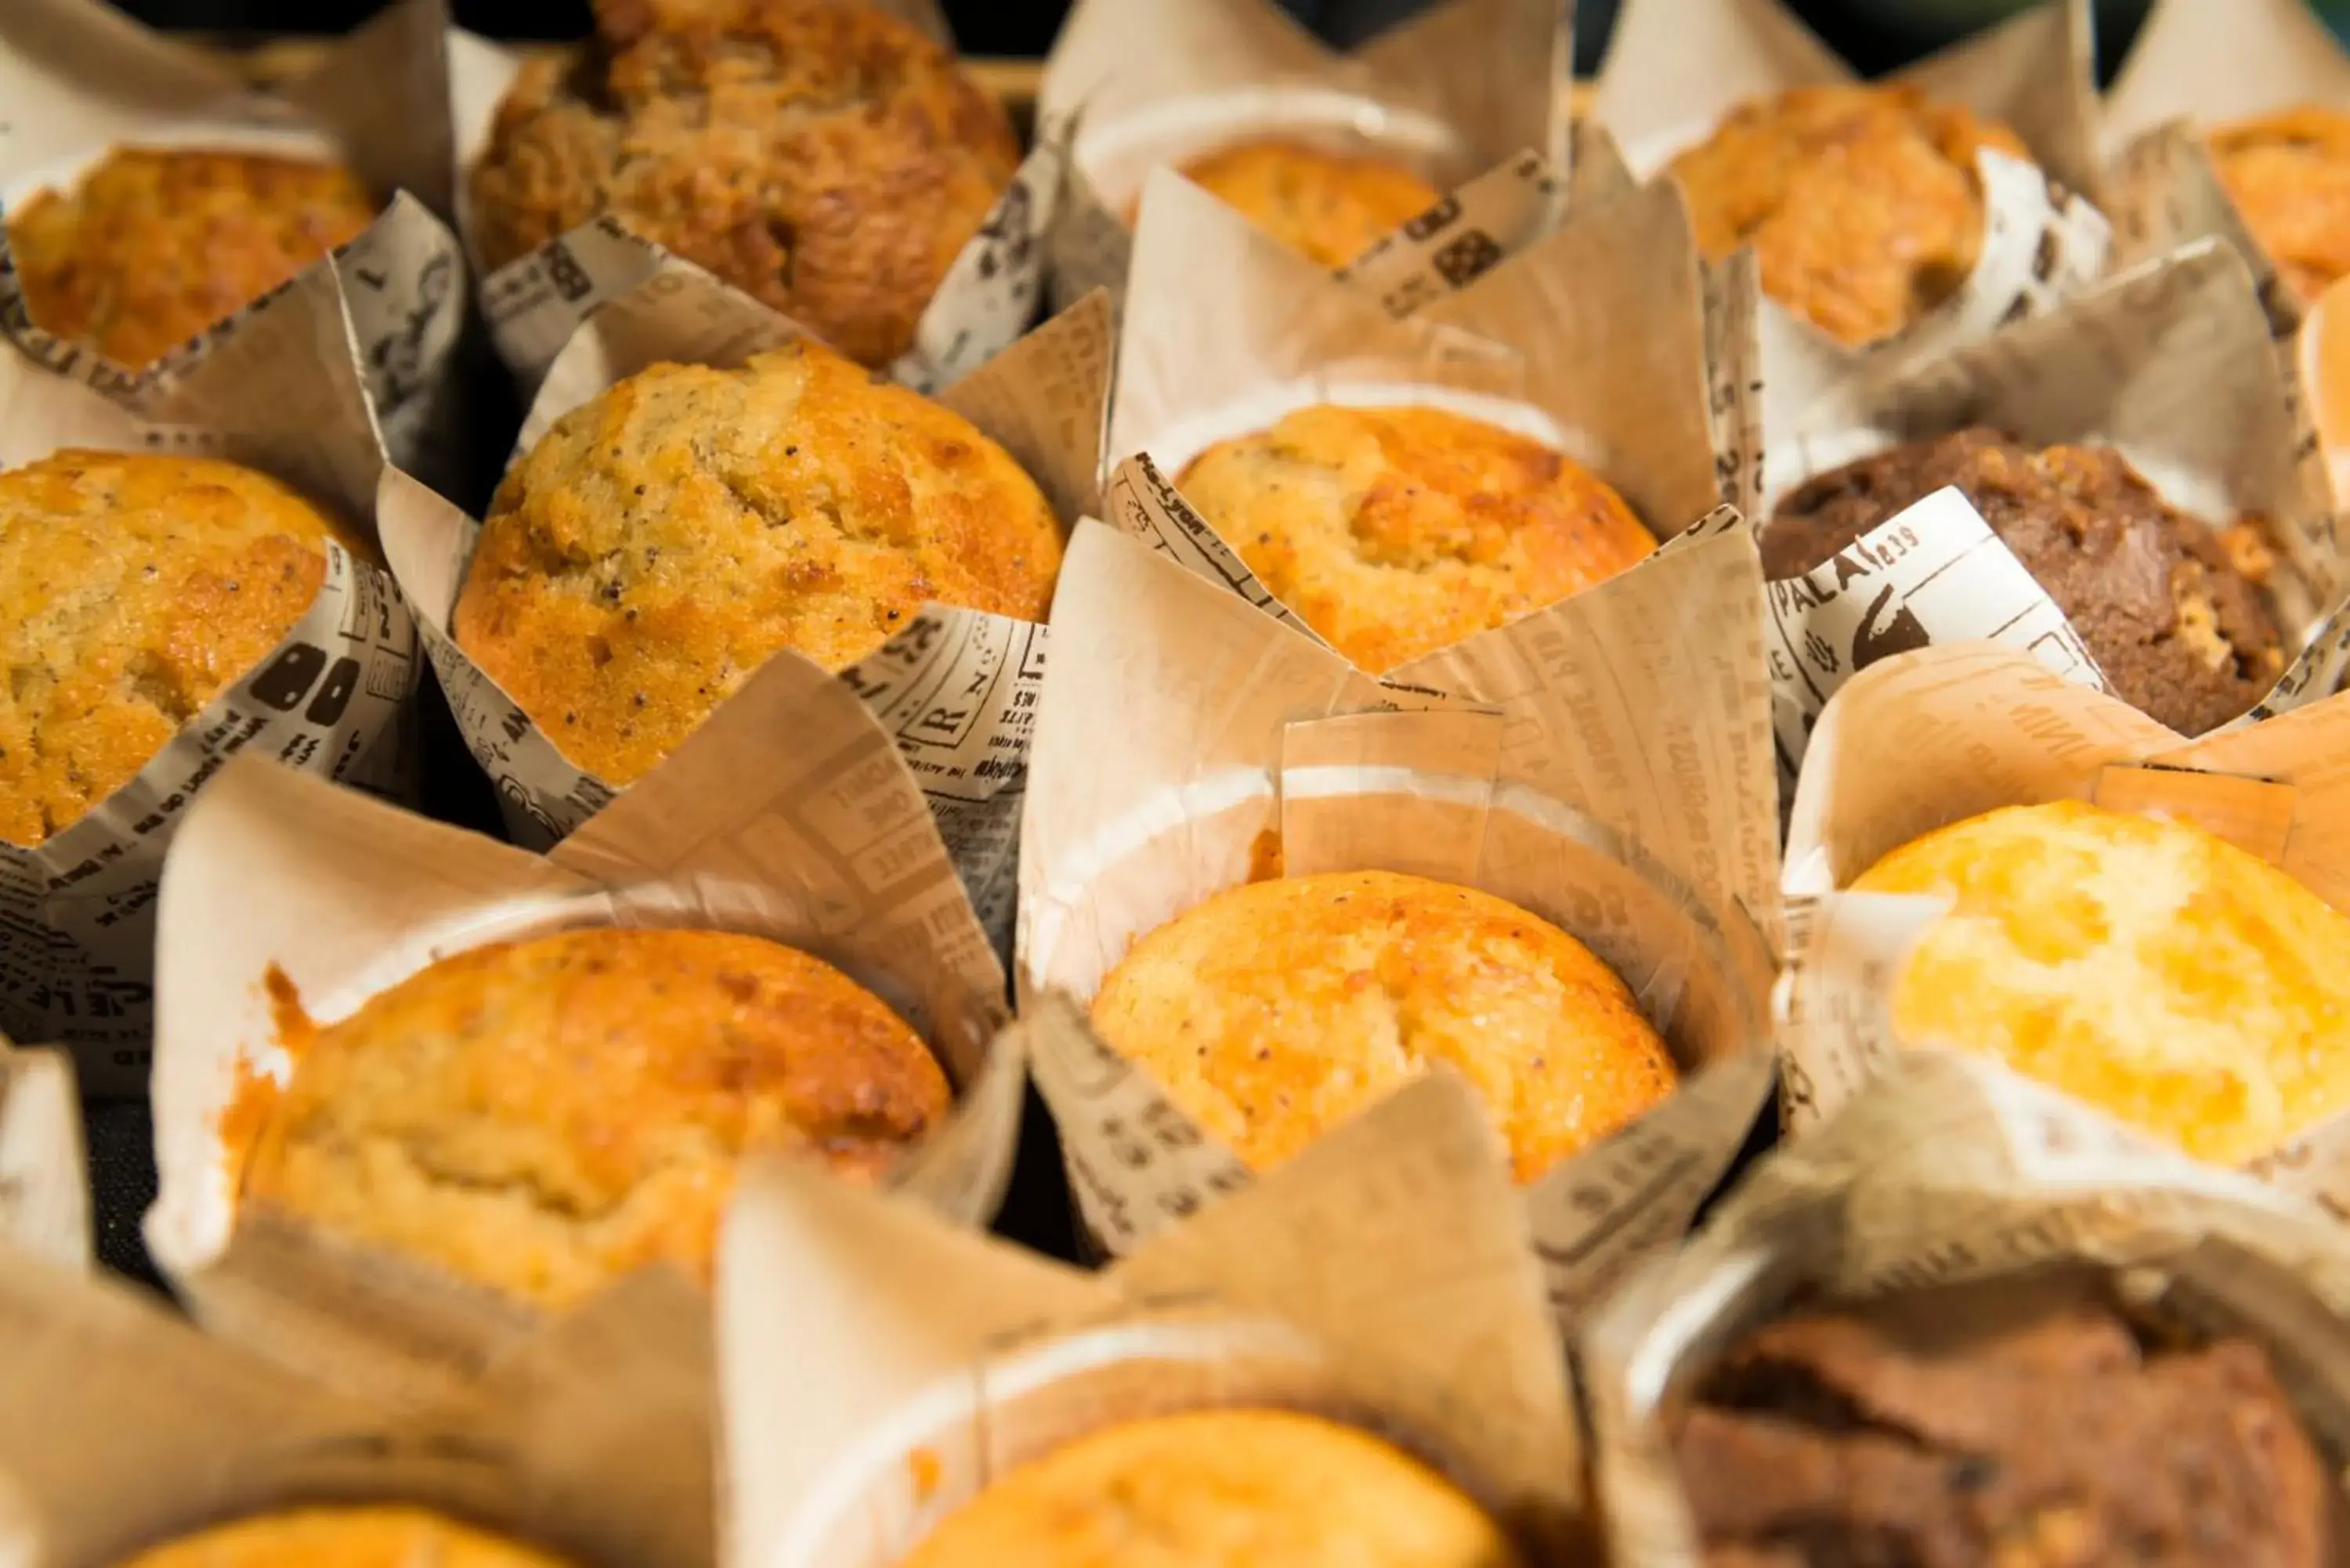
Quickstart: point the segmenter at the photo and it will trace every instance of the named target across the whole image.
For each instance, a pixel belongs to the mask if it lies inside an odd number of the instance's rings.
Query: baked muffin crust
[[[2350,113],[2311,104],[2302,106],[2220,127],[2210,132],[2209,142],[2219,177],[2253,236],[2277,263],[2282,276],[2305,304],[2350,270]]]
[[[411,1568],[429,1562],[438,1568],[565,1568],[562,1561],[525,1543],[493,1535],[420,1508],[392,1505],[305,1507],[262,1514],[203,1530],[154,1547],[124,1562],[119,1568]]]
[[[1438,202],[1441,192],[1399,161],[1365,152],[1338,152],[1277,137],[1243,142],[1202,155],[1183,165],[1180,172],[1237,210],[1281,243],[1328,269],[1348,265],[1377,243]]]

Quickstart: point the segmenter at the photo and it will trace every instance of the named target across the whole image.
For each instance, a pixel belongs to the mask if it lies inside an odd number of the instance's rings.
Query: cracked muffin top
[[[1107,1044],[1144,1068],[1181,1110],[1253,1169],[1272,1168],[1435,1063],[1457,1068],[1497,1117],[1521,1182],[1634,1118],[1671,1092],[1677,1076],[1667,1049],[1621,979],[1570,935],[1517,906],[1479,890],[1390,872],[1357,870],[1256,882],[1224,891],[1140,939],[1106,978],[1091,1009],[1094,1027]]]
[[[1328,269],[1352,264],[1374,244],[1438,202],[1441,192],[1401,161],[1370,153],[1330,151],[1294,140],[1273,139],[1242,143],[1203,155],[1182,166],[1182,175],[1219,197],[1281,243]]]
[[[1985,207],[1975,155],[1984,149],[2030,161],[2030,154],[2009,129],[1902,85],[1803,88],[1740,105],[1701,143],[1674,159],[1669,170],[1688,199],[1698,244],[1715,260],[1747,244],[1755,247],[1764,292],[1842,343],[1856,348],[1892,335],[1952,295],[1974,266],[1981,241]]]
[[[822,961],[759,937],[705,930],[598,929],[473,949],[435,963],[372,998],[343,1022],[316,1027],[294,1013],[283,1029],[293,1076],[263,1117],[244,1174],[244,1194],[342,1235],[418,1257],[538,1307],[558,1310],[637,1267],[665,1262],[704,1282],[738,1159],[760,1148],[805,1148],[851,1178],[873,1180],[948,1115],[951,1093],[939,1064],[912,1029],[883,1002]]]
[[[2350,269],[2350,113],[2313,104],[2218,127],[2207,138],[2219,177],[2245,223],[2303,302],[2311,302]]]
[[[304,616],[325,579],[328,537],[364,556],[365,546],[301,496],[265,474],[225,461],[68,449],[0,474],[0,664],[11,676],[0,691],[0,840],[29,847],[61,831],[131,779],[223,690],[250,672]]]
[[[509,88],[470,181],[473,234],[484,265],[495,269],[605,213],[797,320],[861,363],[884,366],[910,348],[919,318],[962,247],[976,234],[1020,161],[1016,137],[1000,105],[960,72],[950,51],[888,12],[846,0],[595,0],[595,34],[581,59],[527,63]]]
[[[493,502],[451,620],[454,640],[578,765],[616,786],[633,781],[670,752],[768,658],[787,648],[837,670],[875,651],[931,601],[1039,621],[1046,615],[1062,556],[1063,530],[1038,488],[1007,453],[957,414],[803,339],[731,369],[660,363],[619,382],[563,416],[509,472]]]

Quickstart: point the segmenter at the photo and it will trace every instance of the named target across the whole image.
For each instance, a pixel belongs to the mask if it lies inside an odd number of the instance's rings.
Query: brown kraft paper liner
[[[2108,695],[2069,682],[2018,652],[1981,642],[1930,649],[1890,659],[1856,676],[1830,705],[1814,733],[1797,793],[1787,845],[1785,882],[1794,929],[1779,1029],[1785,1123],[1799,1133],[1833,1113],[1906,1046],[1890,1026],[1890,992],[1909,944],[1943,907],[1934,899],[1839,891],[1885,855],[1937,827],[2007,805],[2069,799],[2192,822],[2270,861],[2336,909],[2350,912],[2350,833],[2343,826],[2350,781],[2337,763],[2350,741],[2350,696],[2336,696],[2189,742]],[[2335,1207],[2350,1201],[2350,1117],[2319,1125],[2254,1168],[2264,1179]]]
[[[12,1505],[0,1525],[0,1551],[29,1568],[109,1568],[135,1552],[226,1521],[296,1507],[376,1502],[418,1505],[543,1548],[575,1568],[714,1568],[712,1338],[705,1307],[691,1314],[658,1291],[624,1290],[539,1334],[484,1377],[432,1407],[405,1410],[302,1377],[203,1334],[146,1293],[107,1277],[78,1277],[33,1259],[0,1254],[0,1311],[10,1331],[0,1338],[0,1467]]]
[[[1783,1149],[1756,1168],[1686,1250],[1651,1263],[1596,1318],[1577,1348],[1594,1431],[1596,1489],[1615,1568],[1698,1568],[1706,1560],[1671,1456],[1669,1425],[1678,1402],[1736,1336],[1803,1302],[1853,1300],[1957,1282],[2108,1277],[2131,1315],[2199,1336],[2242,1333],[2263,1345],[2309,1432],[2336,1466],[2350,1445],[2350,1253],[2324,1216],[2233,1175],[2155,1150],[2089,1110],[1982,1061],[1939,1051],[1905,1056],[1815,1136]]]
[[[1762,312],[1799,350],[1804,379],[1823,389],[1886,363],[1926,361],[2091,285],[2104,268],[2108,230],[2105,218],[2081,193],[2100,190],[2095,129],[2094,51],[2088,0],[2049,0],[1889,78],[2009,124],[2032,153],[2036,166],[1992,152],[1978,157],[1985,206],[1985,233],[1976,265],[1955,296],[1895,336],[1857,349],[1847,348],[1771,301]],[[1673,156],[1698,143],[1738,103],[1790,89],[1856,81],[1855,70],[1810,34],[1780,0],[1626,0],[1596,85],[1595,116],[1615,135],[1636,173],[1659,177]]]
[[[886,1000],[928,1040],[957,1092],[958,1110],[891,1178],[961,1225],[985,1224],[1001,1200],[1017,1138],[1024,1072],[1016,1044],[994,1042],[1005,1016],[1003,978],[911,779],[879,725],[841,683],[795,655],[775,658],[660,769],[545,858],[255,763],[230,769],[175,849],[162,904],[154,1111],[161,1194],[144,1226],[149,1250],[207,1328],[313,1373],[405,1397],[462,1381],[538,1324],[527,1310],[421,1263],[325,1236],[280,1213],[239,1213],[237,1185],[257,1118],[246,1110],[255,1080],[282,1085],[289,1069],[264,977],[282,971],[311,1016],[330,1023],[432,961],[486,942],[587,926],[686,926],[751,931],[824,958]]]
[[[415,626],[389,574],[329,541],[325,577],[311,606],[265,659],[223,689],[130,782],[36,847],[0,846],[0,1030],[71,1049],[85,1093],[121,1097],[143,1093],[150,1051],[155,899],[166,849],[189,804],[231,756],[247,751],[352,784],[398,794],[409,786],[409,702],[420,673]],[[235,336],[192,369],[174,393],[174,425],[146,425],[108,400],[45,371],[0,343],[0,466],[29,462],[67,447],[217,456],[246,463],[292,485],[366,535],[373,533],[376,485],[385,464],[361,389],[336,273],[314,268],[257,306]]]
[[[0,1037],[0,1243],[68,1270],[88,1270],[91,1249],[89,1201],[79,1108],[70,1055],[55,1049],[18,1049]]]
[[[2288,664],[2251,719],[2330,695],[2350,665],[2350,571],[2322,474],[2303,460],[2293,406],[2279,386],[2262,311],[2243,267],[2231,252],[2207,242],[2127,274],[1925,368],[1855,387],[1804,417],[1766,397],[1771,503],[1814,475],[1890,446],[1989,424],[2033,445],[2082,442],[2118,447],[2172,504],[2221,529],[2246,514],[2265,518],[2277,561],[2267,592],[2284,634]],[[2094,656],[2056,605],[1954,487],[1893,516],[1809,573],[1772,583],[1770,667],[1783,784],[1790,787],[1814,724],[1838,688],[1877,660],[1921,647],[1987,639],[2028,654],[2065,678],[2105,690]]]
[[[1559,0],[1442,0],[1346,55],[1331,51],[1268,0],[1081,0],[1069,15],[1046,61],[1038,102],[1039,124],[1070,139],[1066,182],[1049,234],[1055,299],[1066,303],[1097,286],[1122,294],[1132,244],[1126,214],[1154,171],[1253,137],[1273,135],[1400,157],[1446,191],[1529,150],[1562,170],[1569,168],[1568,104],[1573,57],[1573,6]],[[1528,240],[1548,224],[1538,217],[1523,234]]]
[[[10,0],[0,36],[0,202],[20,201],[42,186],[66,187],[118,145],[260,147],[343,159],[384,202],[375,223],[336,254],[368,389],[392,460],[448,487],[463,480],[472,441],[461,346],[467,320],[466,262],[448,223],[452,214],[445,0],[398,0],[372,22],[333,47],[317,69],[273,99],[251,95],[219,59],[132,23],[100,0]],[[148,367],[121,367],[45,331],[29,317],[0,223],[0,328],[43,363],[153,418],[175,383],[239,330],[251,310],[240,310]]]
[[[1043,674],[1045,627],[1012,618],[933,604],[880,649],[841,675],[892,734],[921,784],[984,924],[1006,939],[1027,734]],[[427,488],[396,473],[387,479],[383,508],[387,555],[420,618],[427,649],[468,747],[496,784],[508,831],[520,844],[541,848],[579,827],[617,797],[614,788],[566,760],[557,742],[459,650],[448,629],[480,524]],[[1005,448],[1034,478],[1065,523],[1097,508],[1100,442],[1111,353],[1107,302],[1092,298],[1045,324],[938,398]],[[600,307],[551,367],[516,445],[526,452],[562,415],[625,377],[662,360],[728,367],[805,334],[794,323],[673,256],[652,277]]]
[[[1736,1150],[1770,1082],[1761,1030],[1771,978],[1768,889],[1749,905],[1729,895],[1771,865],[1773,801],[1752,652],[1761,607],[1752,541],[1731,514],[1626,576],[1626,594],[1581,596],[1433,663],[1446,689],[1479,693],[1482,705],[1369,680],[1322,646],[1105,524],[1081,525],[1055,604],[1055,663],[1038,727],[1023,846],[1017,975],[1039,1088],[1055,1116],[1082,1219],[1106,1250],[1120,1256],[1250,1179],[1237,1161],[1055,999],[1087,1000],[1132,940],[1216,892],[1260,876],[1272,846],[1285,874],[1376,867],[1483,888],[1563,927],[1623,975],[1689,1076],[1659,1109],[1534,1183],[1527,1194],[1556,1310],[1571,1315],[1642,1250],[1672,1241]]]
[[[747,1173],[730,1220],[718,1315],[730,1563],[747,1568],[885,1568],[1006,1469],[1107,1425],[1186,1409],[1236,1406],[1292,1407],[1364,1426],[1437,1465],[1510,1528],[1535,1561],[1550,1561],[1578,1529],[1583,1487],[1578,1438],[1523,1216],[1494,1137],[1464,1086],[1442,1075],[1403,1088],[1250,1189],[1168,1231],[1104,1273],[1085,1273],[984,1236],[953,1231],[908,1206],[770,1160]]]

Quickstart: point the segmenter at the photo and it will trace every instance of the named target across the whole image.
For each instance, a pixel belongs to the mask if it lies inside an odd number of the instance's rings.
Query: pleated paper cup
[[[56,1049],[15,1047],[0,1037],[0,1243],[68,1270],[87,1270],[91,1258],[90,1204],[80,1112],[70,1055]]]

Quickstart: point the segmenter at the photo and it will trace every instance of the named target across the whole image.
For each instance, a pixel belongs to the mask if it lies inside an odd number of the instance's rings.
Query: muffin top
[[[1431,1469],[1367,1433],[1310,1416],[1284,1410],[1230,1408],[1152,1417],[1104,1428],[1013,1469],[946,1519],[905,1558],[901,1568],[1518,1568],[1522,1557],[1475,1502]]]
[[[428,1562],[439,1568],[564,1568],[561,1561],[534,1547],[467,1526],[421,1508],[396,1505],[309,1506],[262,1514],[208,1528],[151,1548],[122,1562],[118,1568],[410,1568]]]
[[[361,547],[304,498],[268,476],[234,463],[199,458],[69,450],[0,473],[0,662],[12,677],[0,690],[0,841],[28,847],[62,830],[136,775],[220,691],[253,670],[311,606],[325,577],[327,539]]]
[[[1018,141],[1001,107],[960,72],[950,51],[888,12],[847,0],[594,0],[595,33],[584,59],[527,63],[508,89],[470,184],[473,234],[485,266],[506,265],[592,218],[607,214],[804,324],[860,363],[884,366],[910,348],[919,319],[961,248],[974,235],[1019,164]]]
[[[305,1217],[328,1231],[414,1255],[545,1309],[562,1308],[632,1269],[664,1261],[704,1280],[738,1158],[759,1148],[803,1147],[847,1176],[874,1179],[949,1114],[950,1091],[939,1064],[911,1028],[880,1000],[825,962],[763,938],[706,930],[594,929],[468,950],[430,966],[372,998],[341,1023],[289,1027],[293,1075],[265,1116],[244,1173],[244,1196]]]
[[[1634,565],[1654,551],[1654,540],[1618,495],[1587,470],[1542,443],[1477,420],[1430,408],[1362,408],[1319,404],[1288,413],[1270,429],[1211,446],[1180,473],[1177,487],[1275,596],[1359,668],[1379,673],[1555,603]]]
[[[507,474],[484,524],[452,620],[457,644],[546,730],[573,762],[615,785],[640,777],[773,654],[790,648],[835,670],[871,654],[931,601],[1041,621],[1060,566],[1064,533],[1041,492],[1008,454],[958,415],[803,339],[732,369],[661,363],[619,382],[564,416]]]
[[[1140,939],[1105,979],[1091,1011],[1100,1038],[1149,1072],[1179,1107],[1255,1170],[1273,1167],[1436,1062],[1459,1069],[1498,1119],[1522,1182],[1630,1120],[1671,1092],[1677,1076],[1667,1049],[1617,976],[1571,936],[1519,907],[1478,890],[1388,872],[1358,871],[1274,879],[1225,890]]]
[[[2078,630],[2116,694],[2182,735],[2199,735],[2238,716],[2266,695],[2284,668],[2280,628],[2256,583],[2272,564],[2257,525],[2245,522],[2218,538],[2198,520],[2168,505],[2118,452],[2109,448],[2061,445],[2033,450],[1996,431],[1978,427],[1894,449],[1817,476],[1783,499],[1761,541],[1766,576],[1780,579],[1812,569],[1900,511],[1946,486],[1956,485]]]
[[[373,221],[377,205],[354,172],[332,162],[250,151],[124,147],[112,151],[69,192],[44,190],[7,216],[8,234],[32,323],[60,337],[88,346],[111,361],[135,369],[161,357],[289,279],[309,264],[359,235]]]
[[[2245,223],[2303,302],[2311,301],[2350,269],[2350,113],[2311,104],[2219,127],[2208,138],[2219,177]]]
[[[1756,248],[1764,292],[1841,342],[1856,347],[1890,336],[1953,294],[1971,271],[1980,250],[1985,207],[1975,156],[1985,149],[2028,161],[2030,155],[2010,130],[1901,85],[1802,88],[1740,105],[1702,143],[1676,158],[1669,170],[1688,198],[1698,244],[1710,257],[1721,258],[1745,244]]]
[[[1291,140],[1269,139],[1244,142],[1205,154],[1182,166],[1183,175],[1224,201],[1281,243],[1328,269],[1344,266],[1441,199],[1436,188],[1399,161],[1369,153],[1332,151]]]

